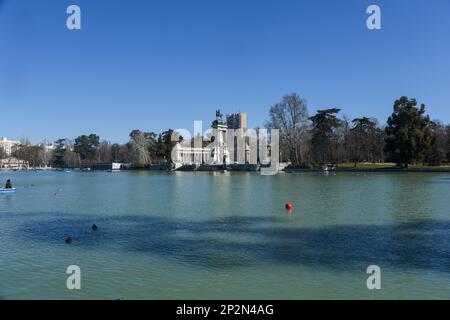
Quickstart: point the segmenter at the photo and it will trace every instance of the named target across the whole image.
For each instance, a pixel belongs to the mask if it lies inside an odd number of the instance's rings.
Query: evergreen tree
[[[53,152],[53,155],[52,166],[58,168],[63,168],[65,164],[65,153],[67,150],[67,143],[68,145],[67,139],[58,139],[55,143],[55,148]]]
[[[82,161],[87,160],[92,160],[96,157],[97,149],[100,143],[100,139],[98,135],[94,134],[90,134],[89,136],[83,135],[80,136],[75,139],[74,150],[78,155],[79,153],[80,158]]]
[[[158,139],[157,145],[158,157],[159,158],[161,162],[165,162],[170,163],[171,161],[171,154],[172,150],[176,143],[172,141],[172,135],[174,131],[175,130],[169,129],[159,134]]]
[[[341,123],[341,119],[336,116],[342,110],[337,108],[330,108],[332,109],[319,110],[316,115],[310,118],[312,122],[312,140],[311,140],[313,152],[315,160],[323,163],[335,161],[335,156],[332,149],[336,149],[335,146],[338,137],[336,132]]]
[[[389,160],[394,162],[407,168],[409,164],[416,162],[423,161],[434,143],[435,137],[431,129],[429,116],[425,115],[425,106],[423,103],[418,109],[416,100],[404,96],[394,102],[394,111],[387,121],[386,134],[386,144],[385,149]]]

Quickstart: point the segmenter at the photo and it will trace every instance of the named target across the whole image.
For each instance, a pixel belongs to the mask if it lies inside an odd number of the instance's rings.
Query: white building
[[[210,146],[208,147],[191,147],[191,141],[186,141],[186,143],[177,143],[174,148],[174,152],[172,160],[177,168],[183,165],[199,164],[218,165],[230,164],[230,159],[226,140],[227,124],[222,120],[222,115],[218,109],[216,112],[216,119],[212,124],[212,137],[214,137]]]
[[[257,139],[256,134],[251,140],[245,131],[246,125],[246,113],[229,115],[227,119],[229,123],[223,121],[221,112],[217,109],[216,114],[216,120],[213,121],[210,132],[206,135],[209,142],[208,146],[196,146],[192,147],[192,142],[191,140],[176,144],[172,154],[172,161],[175,165],[175,169],[185,165],[201,164],[210,165],[221,165],[258,163],[256,155],[257,151]],[[254,156],[252,159],[250,151],[253,151]]]
[[[5,137],[3,137],[0,141],[0,148],[5,152],[7,157],[10,157],[15,147],[19,146],[22,143],[19,141],[9,140]]]
[[[24,160],[20,160],[15,158],[9,157],[11,158],[4,159],[0,159],[0,171],[1,169],[8,170],[22,170],[27,169],[29,168],[29,164],[28,162]]]

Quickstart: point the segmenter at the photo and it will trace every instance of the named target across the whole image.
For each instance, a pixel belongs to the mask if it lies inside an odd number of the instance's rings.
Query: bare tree
[[[126,163],[130,163],[132,162],[131,149],[129,142],[128,144],[120,145],[118,150],[117,151],[117,162]]]
[[[4,159],[7,158],[8,155],[7,154],[5,150],[1,147],[0,148],[0,159]]]
[[[107,141],[106,140],[102,140],[99,145],[97,151],[97,157],[98,161],[106,163],[112,162],[113,161],[112,150],[111,144]]]
[[[280,129],[280,144],[281,150],[287,150],[290,158],[294,166],[300,166],[305,165],[308,161],[307,155],[309,151],[309,140],[310,142],[309,129],[310,125],[306,100],[295,93],[284,96],[282,101],[272,106],[269,112],[269,121],[265,124],[268,129]]]
[[[79,154],[75,152],[70,150],[66,150],[63,157],[64,161],[64,166],[67,168],[79,168],[81,165],[81,160]]]
[[[30,167],[34,168],[43,166],[49,164],[50,159],[46,153],[44,147],[42,146],[27,144],[21,144],[13,151],[12,155],[18,159],[22,160],[27,161]]]
[[[152,132],[142,132],[139,130],[133,130],[130,134],[130,140],[129,144],[131,153],[132,162],[135,167],[143,167],[151,163],[152,157],[151,157],[155,152],[155,148],[157,144],[156,139],[156,134]]]

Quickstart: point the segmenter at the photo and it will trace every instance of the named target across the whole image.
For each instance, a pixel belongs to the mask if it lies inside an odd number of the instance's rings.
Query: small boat
[[[270,176],[278,174],[278,170],[269,168],[261,168],[260,173],[260,175],[266,176]]]
[[[329,175],[330,173],[330,169],[327,167],[323,167],[325,168],[320,169],[317,173],[321,175]]]
[[[16,193],[16,188],[0,188],[0,194],[11,194]]]

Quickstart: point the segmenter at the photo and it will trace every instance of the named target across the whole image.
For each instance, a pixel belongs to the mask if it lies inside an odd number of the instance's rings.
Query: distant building
[[[90,163],[83,165],[83,168],[86,168],[91,170],[108,171],[116,171],[127,168],[126,164],[111,162],[113,163]]]
[[[226,115],[226,122],[228,129],[234,129],[232,130],[242,129],[246,130],[247,128],[247,114],[245,113],[234,113],[232,114]]]
[[[5,152],[7,157],[10,157],[12,153],[17,146],[21,145],[21,142],[19,141],[8,140],[6,137],[3,137],[0,141],[0,148]]]
[[[199,164],[207,163],[211,165],[225,165],[230,163],[229,152],[226,142],[227,124],[222,118],[222,114],[219,109],[216,112],[216,118],[212,123],[212,136],[210,137],[214,142],[212,147],[195,147],[183,145],[177,143],[174,148],[175,154],[172,160],[177,167],[184,165]]]
[[[55,149],[55,145],[52,143],[50,143],[46,140],[45,140],[39,144],[38,145],[39,147],[43,149],[45,153],[47,153],[51,152]]]
[[[198,170],[193,167],[207,168],[205,167],[227,166],[235,170],[247,170],[256,169],[258,164],[258,156],[257,137],[255,133],[247,131],[247,113],[235,113],[227,115],[224,121],[220,110],[216,110],[216,117],[211,126],[212,132],[208,133],[203,145],[197,144],[192,145],[192,139],[183,143],[177,143],[174,148],[172,155],[172,161],[174,165],[174,169],[182,168],[188,166],[192,166],[192,170]]]
[[[211,151],[211,156],[214,164],[230,164],[229,153],[227,143],[226,138],[227,140],[227,125],[222,119],[222,114],[219,109],[216,112],[216,120],[213,121],[211,127],[213,130],[214,142],[214,146]]]
[[[28,162],[24,160],[20,160],[15,158],[9,157],[11,158],[4,159],[0,159],[0,169],[9,170],[22,170],[27,169],[29,168],[29,164]]]

